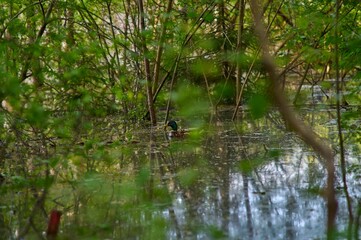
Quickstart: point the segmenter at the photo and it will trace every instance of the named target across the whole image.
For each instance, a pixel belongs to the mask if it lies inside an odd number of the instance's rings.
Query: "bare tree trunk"
[[[239,18],[238,26],[237,41],[237,54],[240,55],[242,50],[243,50],[242,42],[242,38],[244,25],[245,7],[245,0],[239,0],[239,14],[238,12]],[[241,94],[240,91],[241,82],[242,74],[241,64],[239,58],[238,59],[237,63],[236,76],[236,104],[238,104],[239,95]]]
[[[169,0],[168,3],[165,15],[164,20],[159,38],[159,43],[157,51],[156,60],[154,70],[154,81],[153,92],[157,91],[159,79],[160,64],[163,51],[163,48],[165,39],[166,27],[169,19],[169,15],[172,9],[173,4],[173,0]]]
[[[150,118],[152,125],[156,125],[156,117],[155,110],[153,102],[152,78],[151,75],[150,67],[150,63],[147,54],[148,56],[148,50],[146,44],[146,39],[143,34],[146,28],[145,25],[144,9],[143,4],[143,0],[139,0],[138,5],[139,3],[140,24],[141,34],[140,32],[141,39],[141,43],[144,57],[143,58],[144,64],[144,68],[146,77],[147,87],[146,85],[147,91],[147,98],[148,110],[150,114]]]
[[[224,60],[222,62],[222,73],[225,78],[228,78],[230,74],[230,66],[228,58],[228,49],[229,51],[228,44],[228,38],[229,40],[227,29],[226,21],[225,17],[226,15],[226,11],[225,0],[221,0],[217,5],[218,5],[218,13],[219,11],[218,18],[219,22],[217,30],[218,32],[222,33],[224,43],[223,41],[222,51],[224,56]]]
[[[265,28],[262,22],[262,16],[259,10],[260,6],[259,1],[255,0],[250,0],[251,8],[255,21],[255,30],[259,38],[262,50],[262,58],[264,67],[269,76],[271,82],[269,86],[270,93],[275,105],[279,110],[288,127],[302,138],[304,142],[313,148],[315,152],[319,154],[323,158],[327,171],[327,182],[326,191],[328,219],[327,220],[327,237],[330,239],[335,228],[335,222],[337,210],[337,201],[335,195],[334,183],[335,181],[335,170],[333,152],[331,148],[323,142],[311,128],[305,124],[289,106],[289,104],[286,98],[282,92],[282,87],[280,83],[279,75],[277,73],[275,64],[269,52],[269,46]]]

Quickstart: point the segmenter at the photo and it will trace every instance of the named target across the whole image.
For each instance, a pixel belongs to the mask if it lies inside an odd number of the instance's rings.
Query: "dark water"
[[[83,143],[59,148],[53,152],[50,158],[50,186],[37,164],[40,160],[34,159],[28,167],[29,173],[14,169],[17,165],[7,162],[6,171],[15,175],[9,177],[8,183],[2,185],[1,212],[0,224],[4,239],[17,238],[28,227],[24,239],[41,239],[46,228],[48,212],[53,208],[62,211],[59,239],[324,239],[327,219],[326,202],[322,195],[326,179],[326,170],[317,157],[298,137],[286,131],[277,112],[270,112],[265,118],[250,121],[240,117],[236,122],[229,121],[229,112],[225,111],[207,121],[199,121],[192,133],[184,139],[168,139],[160,126],[152,129],[138,125],[124,135],[124,129],[104,131],[90,137]],[[308,121],[322,138],[330,140],[337,152],[337,138],[333,110],[306,110],[302,111],[304,119]],[[358,177],[359,147],[350,140],[347,150],[347,160],[357,170],[349,171],[349,185],[355,216],[360,196]],[[339,190],[337,194],[339,205],[337,224],[338,238],[342,240],[347,229],[348,219],[346,200],[343,191]],[[44,184],[49,187],[43,204],[38,204],[38,197],[44,188]],[[15,161],[30,155],[13,153],[9,158]],[[339,173],[336,180],[338,189],[343,185]],[[180,124],[193,126],[191,121],[184,121]],[[104,138],[112,141],[104,144]]]

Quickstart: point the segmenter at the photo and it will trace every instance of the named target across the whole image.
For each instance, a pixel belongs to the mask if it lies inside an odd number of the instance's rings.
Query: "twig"
[[[353,220],[353,216],[351,200],[348,190],[346,174],[346,168],[345,153],[343,136],[342,132],[341,119],[341,88],[342,88],[340,80],[339,56],[339,23],[339,16],[341,4],[340,0],[336,0],[336,7],[335,22],[336,20],[335,29],[335,60],[336,82],[336,89],[337,95],[336,99],[337,113],[337,125],[339,141],[340,149],[340,155],[341,169],[343,185],[343,189],[346,197],[349,216],[350,226],[350,231],[352,228]]]
[[[251,0],[251,8],[255,22],[255,30],[258,36],[262,51],[262,58],[264,67],[269,76],[271,82],[269,85],[270,94],[274,103],[277,107],[281,115],[285,121],[288,128],[293,131],[302,138],[304,142],[313,148],[315,152],[319,154],[323,158],[327,171],[327,184],[325,194],[327,201],[327,211],[328,215],[327,222],[327,236],[330,240],[332,238],[332,234],[335,228],[335,222],[337,210],[337,201],[335,195],[334,183],[335,181],[335,170],[333,152],[331,148],[323,142],[315,132],[299,118],[297,114],[291,109],[286,98],[282,92],[282,87],[280,83],[279,76],[276,70],[276,66],[269,52],[269,46],[265,28],[261,21],[262,17],[259,11],[260,8],[258,0]]]

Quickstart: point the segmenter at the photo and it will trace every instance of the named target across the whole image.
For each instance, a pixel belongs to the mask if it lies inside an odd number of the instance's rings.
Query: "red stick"
[[[60,223],[60,219],[62,214],[62,212],[57,210],[52,210],[50,214],[50,216],[48,224],[47,233],[47,237],[50,239],[55,239],[55,238],[57,235]]]

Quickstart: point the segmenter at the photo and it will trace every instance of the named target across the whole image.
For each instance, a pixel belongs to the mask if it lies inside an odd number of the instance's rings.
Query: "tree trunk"
[[[173,4],[173,0],[169,0],[168,3],[164,20],[159,38],[159,43],[157,51],[156,60],[154,70],[154,81],[153,92],[157,91],[159,79],[160,64],[163,51],[163,48],[165,39],[166,27],[169,19],[169,15],[172,9]]]
[[[141,34],[140,32],[141,39],[141,43],[143,52],[144,69],[146,77],[147,89],[147,98],[148,110],[150,114],[150,118],[152,125],[156,125],[156,117],[155,110],[153,102],[152,78],[151,75],[150,68],[150,64],[149,60],[147,56],[148,54],[148,50],[146,44],[146,39],[144,35],[145,29],[146,29],[145,24],[144,9],[143,4],[143,0],[139,0],[138,5],[139,3],[140,25]]]
[[[245,5],[245,0],[239,0],[239,14],[238,12],[239,18],[238,24],[237,43],[237,54],[240,55],[243,49],[242,42],[242,38],[244,25]],[[240,90],[242,74],[241,63],[240,64],[240,59],[239,57],[237,61],[236,78],[236,105],[240,94]]]

